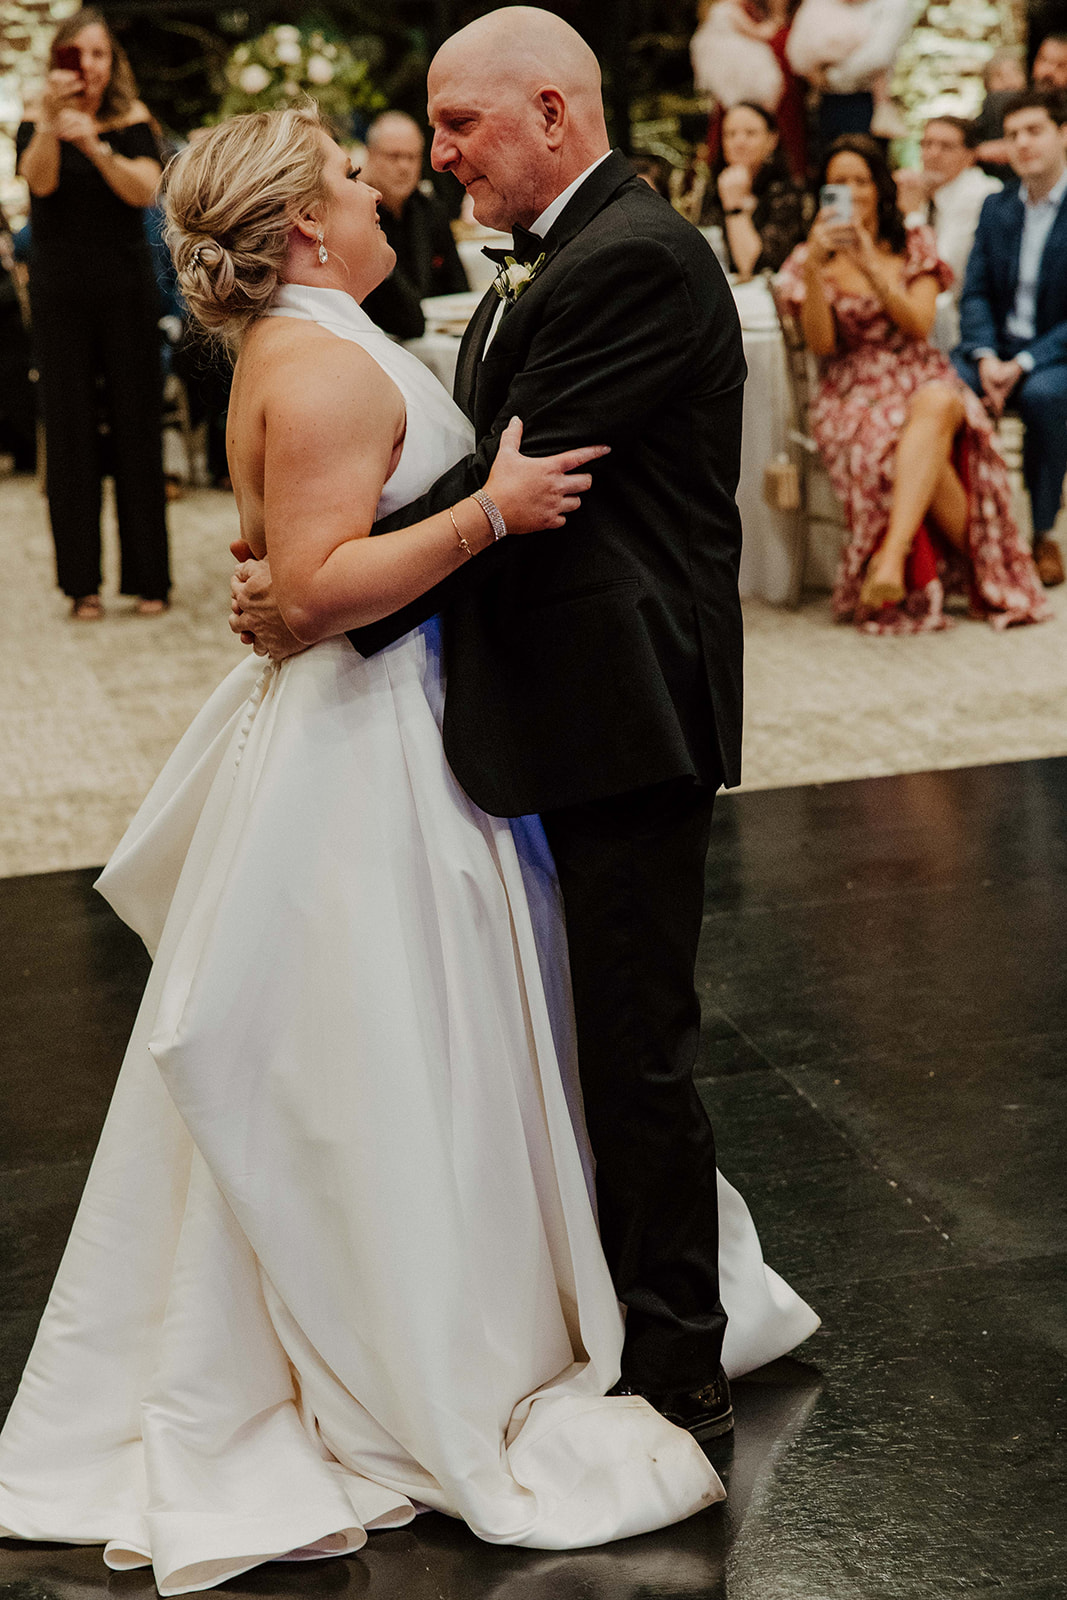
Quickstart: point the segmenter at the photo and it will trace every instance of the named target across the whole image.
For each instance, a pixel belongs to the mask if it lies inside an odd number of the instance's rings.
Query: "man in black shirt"
[[[367,132],[367,157],[361,172],[365,182],[382,193],[381,224],[398,257],[392,276],[369,295],[363,307],[382,329],[404,339],[420,337],[425,329],[420,301],[429,296],[466,291],[469,285],[453,239],[447,214],[441,202],[418,187],[423,165],[424,138],[416,122],[404,113],[389,111],[378,117]]]

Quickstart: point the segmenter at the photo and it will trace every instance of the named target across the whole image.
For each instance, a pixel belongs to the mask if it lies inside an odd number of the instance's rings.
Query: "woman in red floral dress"
[[[821,181],[847,185],[852,194],[853,221],[844,225],[830,212],[820,210],[806,242],[792,251],[777,281],[777,294],[799,314],[807,345],[821,361],[821,381],[809,416],[812,431],[846,514],[851,536],[842,556],[832,596],[834,616],[878,633],[916,633],[950,626],[943,609],[946,593],[967,595],[971,614],[998,626],[1043,620],[1049,613],[1040,582],[1013,518],[1007,474],[982,403],[957,377],[947,359],[928,343],[937,293],[951,282],[951,270],[938,258],[933,232],[925,226],[905,231],[888,167],[877,145],[862,135],[844,135],[832,144]]]

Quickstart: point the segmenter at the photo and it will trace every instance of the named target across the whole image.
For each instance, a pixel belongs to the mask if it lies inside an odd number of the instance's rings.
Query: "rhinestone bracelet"
[[[471,496],[480,506],[488,520],[493,531],[494,543],[506,537],[508,532],[505,520],[498,507],[490,496],[483,490],[478,490]]]

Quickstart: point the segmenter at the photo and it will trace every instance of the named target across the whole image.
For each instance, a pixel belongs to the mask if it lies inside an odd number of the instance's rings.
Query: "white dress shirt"
[[[531,225],[530,231],[542,237],[546,236],[551,227],[562,213],[566,206],[586,180],[610,155],[610,149],[583,171],[541,214]]]
[[[986,198],[1002,188],[1001,181],[972,166],[935,190],[931,198],[929,220],[936,234],[939,255],[952,269],[954,275],[953,294],[958,298],[962,285],[982,206]]]
[[[988,195],[1002,189],[1001,181],[972,166],[935,190],[926,207],[909,213],[905,219],[906,228],[928,223],[934,229],[939,255],[952,269],[954,276],[952,285],[938,294],[934,328],[930,336],[932,343],[947,354],[958,344],[960,335],[958,305],[981,208]]]
[[[566,206],[586,180],[610,155],[610,150],[587,167],[559,196],[557,196],[532,224],[529,231],[543,238],[560,215]],[[502,299],[497,309],[483,348],[483,353],[488,350],[496,334],[507,303]]]
[[[1041,201],[1032,202],[1024,185],[1021,192],[1024,204],[1024,220],[1020,249],[1016,295],[1012,310],[1005,322],[1005,331],[1017,339],[1033,340],[1036,332],[1036,296],[1042,258],[1047,240],[1067,188],[1067,169],[1051,190]],[[1028,349],[1018,351],[1013,358],[1026,374],[1033,370],[1034,358]],[[998,353],[992,349],[978,346],[971,353],[971,359],[976,362]]]

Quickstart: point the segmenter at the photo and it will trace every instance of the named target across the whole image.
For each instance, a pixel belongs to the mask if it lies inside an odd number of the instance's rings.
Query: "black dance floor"
[[[1067,1146],[1067,759],[726,797],[717,816],[701,973],[706,1007],[700,1077],[718,1131],[721,1167],[748,1197],[769,1258],[822,1313],[823,1327],[798,1354],[737,1385],[734,1445],[715,1455],[731,1498],[676,1529],[596,1550],[558,1555],[487,1547],[446,1518],[424,1515],[407,1529],[374,1535],[359,1556],[303,1566],[270,1565],[224,1587],[236,1595],[438,1600],[934,1600],[970,1594],[1005,1600],[1062,1600],[1067,1593],[1065,1153]],[[146,971],[144,952],[90,890],[91,873],[65,873],[1,882],[0,1413],[13,1392],[63,1244]],[[97,1551],[0,1543],[0,1600],[142,1600],[155,1592],[145,1573],[108,1574]]]

